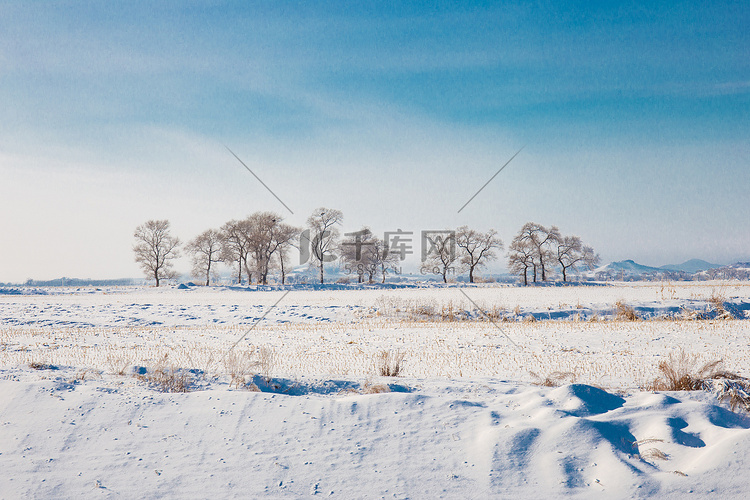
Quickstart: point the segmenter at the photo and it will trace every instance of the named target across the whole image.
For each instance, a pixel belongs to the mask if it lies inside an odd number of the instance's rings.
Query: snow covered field
[[[658,363],[681,351],[693,356],[697,365],[723,358],[726,369],[749,377],[750,331],[750,284],[742,282],[684,282],[524,288],[496,285],[386,288],[374,287],[268,287],[264,290],[232,288],[0,289],[0,497],[212,497],[455,498],[556,497],[606,495],[611,497],[708,495],[745,498],[748,488],[742,474],[750,464],[750,417],[738,409],[734,413],[707,391],[656,393],[640,390],[659,376]],[[400,377],[379,376],[381,352],[404,355]],[[557,371],[564,385],[555,388],[534,385]],[[185,393],[163,392],[168,385],[190,389]],[[628,311],[644,320],[624,321]]]

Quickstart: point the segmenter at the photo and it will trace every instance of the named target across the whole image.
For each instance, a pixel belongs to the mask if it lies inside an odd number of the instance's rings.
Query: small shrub
[[[395,352],[383,350],[376,357],[376,364],[377,372],[382,376],[397,377],[403,369],[405,354],[398,351]]]
[[[683,306],[681,306],[681,310],[679,316],[680,319],[688,320],[692,320],[696,319],[698,315],[696,311],[691,310]]]
[[[621,301],[617,301],[615,305],[615,310],[616,314],[615,318],[618,320],[631,321],[637,321],[641,319],[637,314],[633,308]]]
[[[732,412],[739,407],[750,413],[750,382],[746,379],[718,379],[712,381],[713,390],[719,401],[728,403]]]
[[[725,309],[725,303],[727,300],[725,296],[721,292],[717,292],[714,290],[711,295],[708,299],[708,301],[713,307],[716,314],[716,319],[733,319],[733,315]]]

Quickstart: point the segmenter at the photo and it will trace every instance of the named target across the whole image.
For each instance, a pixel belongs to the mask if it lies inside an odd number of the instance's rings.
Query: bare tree
[[[549,228],[536,223],[530,222],[521,227],[518,237],[535,249],[534,264],[534,282],[536,282],[537,275],[536,270],[537,265],[541,271],[541,280],[545,282],[547,278],[546,271],[555,261],[555,255],[553,251],[554,246],[561,238],[558,228],[554,225]]]
[[[250,231],[250,226],[249,222],[246,218],[245,220],[232,220],[224,224],[221,229],[223,239],[222,250],[222,260],[227,263],[236,262],[238,267],[237,279],[239,284],[242,284],[242,270],[246,269],[249,284],[251,277],[251,273],[248,267],[248,254],[249,250],[248,239],[248,235]]]
[[[222,248],[222,242],[223,238],[221,233],[214,229],[209,229],[190,241],[185,248],[188,253],[192,255],[193,269],[193,275],[197,277],[205,278],[205,285],[209,287],[212,274],[212,264],[221,262]]]
[[[509,248],[508,259],[508,267],[511,273],[515,274],[522,275],[524,286],[528,286],[528,272],[529,268],[535,268],[535,261],[536,247],[532,245],[529,242],[522,240],[518,234],[512,242]]]
[[[578,265],[583,265],[589,270],[593,270],[600,262],[599,254],[595,254],[593,248],[588,246],[583,245],[581,239],[577,236],[565,236],[558,242],[556,255],[557,261],[560,266],[563,278],[563,281],[567,281],[567,270],[570,269],[574,271],[578,270]]]
[[[335,260],[335,256],[332,253],[339,235],[339,231],[335,226],[340,225],[343,220],[343,216],[342,211],[322,207],[315,210],[311,216],[307,219],[307,225],[311,231],[312,235],[308,235],[309,243],[311,247],[311,265],[317,264],[319,267],[320,284],[324,283],[324,263]]]
[[[363,282],[366,274],[369,283],[373,283],[374,277],[380,269],[379,255],[379,251],[382,251],[382,245],[369,228],[365,227],[359,231],[354,233],[347,233],[346,236],[352,236],[340,244],[340,258],[345,264],[347,270],[356,272],[359,284]]]
[[[289,249],[298,245],[300,229],[282,222],[278,226],[277,230],[274,234],[275,241],[277,245],[277,257],[279,261],[281,277],[281,285],[285,284],[286,272],[285,266],[286,256]]]
[[[496,231],[491,229],[486,233],[476,231],[465,226],[460,226],[456,233],[456,244],[462,251],[461,263],[469,270],[469,282],[474,284],[474,270],[486,266],[486,262],[497,258],[495,251],[503,249],[503,244]]]
[[[135,260],[141,267],[146,276],[155,280],[156,287],[160,286],[160,280],[173,278],[178,275],[172,268],[172,260],[179,257],[178,247],[180,243],[179,239],[169,234],[170,222],[166,220],[149,220],[136,228],[134,235],[136,242],[133,248],[135,255]]]
[[[397,253],[391,252],[386,243],[378,238],[374,240],[375,245],[373,250],[376,254],[374,260],[379,268],[380,274],[382,279],[380,283],[385,283],[388,272],[393,271],[398,273],[399,265],[401,261],[401,256]]]
[[[420,270],[423,274],[432,272],[441,275],[444,283],[447,283],[447,274],[453,270],[455,272],[455,265],[458,261],[458,255],[456,251],[456,235],[451,233],[450,235],[442,236],[437,236],[430,241],[431,245],[427,257],[423,263]],[[451,231],[445,231],[446,235]]]
[[[248,247],[249,253],[253,255],[255,269],[258,271],[258,284],[266,284],[274,253],[278,250],[279,243],[275,235],[282,220],[280,215],[270,212],[257,212],[249,216],[248,221],[250,229],[247,235]]]

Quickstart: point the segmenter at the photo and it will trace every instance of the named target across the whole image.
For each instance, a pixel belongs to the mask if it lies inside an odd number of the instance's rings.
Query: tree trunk
[[[242,283],[242,261],[241,257],[238,261],[238,284],[241,285]]]
[[[323,284],[324,282],[324,263],[321,255],[320,266],[320,284]]]
[[[280,258],[281,276],[281,284],[284,285],[285,283],[285,276],[284,263],[283,254],[280,254]]]
[[[566,282],[566,269],[563,265],[562,269],[563,281]]]
[[[523,274],[524,280],[524,286],[527,286],[528,284],[527,273],[528,275],[528,267],[525,267],[524,270],[524,276]]]
[[[248,281],[248,285],[251,285],[252,283],[252,274],[247,264],[247,259],[244,260],[244,265]]]
[[[473,274],[474,266],[471,266],[469,272],[469,279],[470,283],[474,283],[474,279]]]

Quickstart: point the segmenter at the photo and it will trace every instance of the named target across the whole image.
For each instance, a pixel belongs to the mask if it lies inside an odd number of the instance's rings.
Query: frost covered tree
[[[400,255],[397,253],[391,252],[384,241],[378,238],[373,238],[374,245],[368,251],[372,254],[370,258],[381,277],[381,283],[385,283],[386,278],[389,272],[398,272],[400,261],[401,263]]]
[[[193,275],[202,279],[205,278],[205,285],[209,287],[211,278],[216,274],[215,268],[211,265],[222,261],[222,242],[223,238],[221,232],[214,229],[210,229],[205,231],[192,240],[186,245],[185,249],[192,257],[192,262],[193,266],[192,271]]]
[[[299,233],[299,229],[284,223],[283,217],[276,213],[270,212],[257,212],[247,217],[248,231],[246,237],[248,245],[247,249],[253,260],[253,267],[258,272],[258,284],[267,284],[269,274],[278,261],[281,268],[282,284],[285,280],[285,254]]]
[[[282,220],[281,216],[272,212],[256,212],[248,217],[249,231],[247,235],[248,249],[254,260],[254,266],[258,273],[258,284],[267,284],[268,275],[271,267],[273,257],[279,246],[279,242],[275,235],[278,230]]]
[[[297,246],[301,230],[298,228],[282,222],[278,226],[277,230],[274,234],[275,241],[277,245],[277,253],[276,257],[279,262],[281,285],[285,284],[286,274],[286,262],[289,249]]]
[[[359,283],[363,282],[366,275],[368,283],[373,283],[375,276],[380,269],[380,253],[383,249],[382,243],[372,232],[369,228],[365,227],[359,231],[354,233],[347,233],[348,238],[340,244],[340,258],[348,271],[357,273]]]
[[[522,241],[534,250],[533,273],[534,282],[537,282],[537,266],[541,272],[541,280],[546,282],[547,276],[547,269],[554,265],[556,261],[554,250],[556,244],[561,240],[561,236],[557,227],[553,225],[549,228],[533,222],[527,222],[521,229],[516,238]]]
[[[491,229],[488,232],[484,233],[468,228],[468,226],[462,226],[457,229],[456,236],[456,245],[462,250],[461,262],[469,272],[469,282],[474,284],[474,271],[479,268],[486,266],[487,261],[492,260],[497,258],[495,251],[503,249],[503,244],[496,231]]]
[[[155,280],[156,288],[162,279],[176,278],[177,274],[173,269],[172,261],[179,256],[179,250],[180,240],[170,234],[170,222],[166,220],[150,220],[137,227],[134,233],[137,242],[133,247],[135,255],[135,260],[140,266],[147,278]]]
[[[528,286],[528,273],[529,269],[535,269],[535,260],[536,248],[528,242],[521,240],[519,236],[516,236],[509,247],[508,258],[508,268],[511,273],[516,274],[523,277],[524,286]]]
[[[447,283],[447,276],[451,271],[455,271],[455,264],[459,262],[459,257],[456,251],[456,235],[452,234],[448,235],[451,231],[444,231],[445,235],[440,235],[430,240],[430,249],[425,260],[422,264],[420,270],[423,274],[432,273],[441,275],[444,283]]]
[[[320,284],[324,283],[324,263],[336,260],[333,254],[339,234],[338,228],[336,226],[341,224],[343,220],[343,216],[342,211],[322,207],[315,210],[307,220],[307,225],[310,230],[306,241],[300,243],[310,245],[310,264],[319,266]]]
[[[248,257],[249,247],[248,236],[250,232],[250,226],[249,222],[246,218],[245,220],[230,220],[222,226],[221,231],[223,241],[222,248],[222,260],[226,263],[237,263],[237,279],[239,284],[242,284],[242,275],[243,269],[246,271],[249,283],[252,274],[248,266]]]
[[[599,264],[600,260],[599,255],[595,253],[592,247],[583,245],[581,239],[577,236],[566,236],[557,242],[556,256],[557,262],[561,269],[563,281],[567,281],[567,270],[577,271],[580,265],[585,266],[586,269],[592,270]]]

